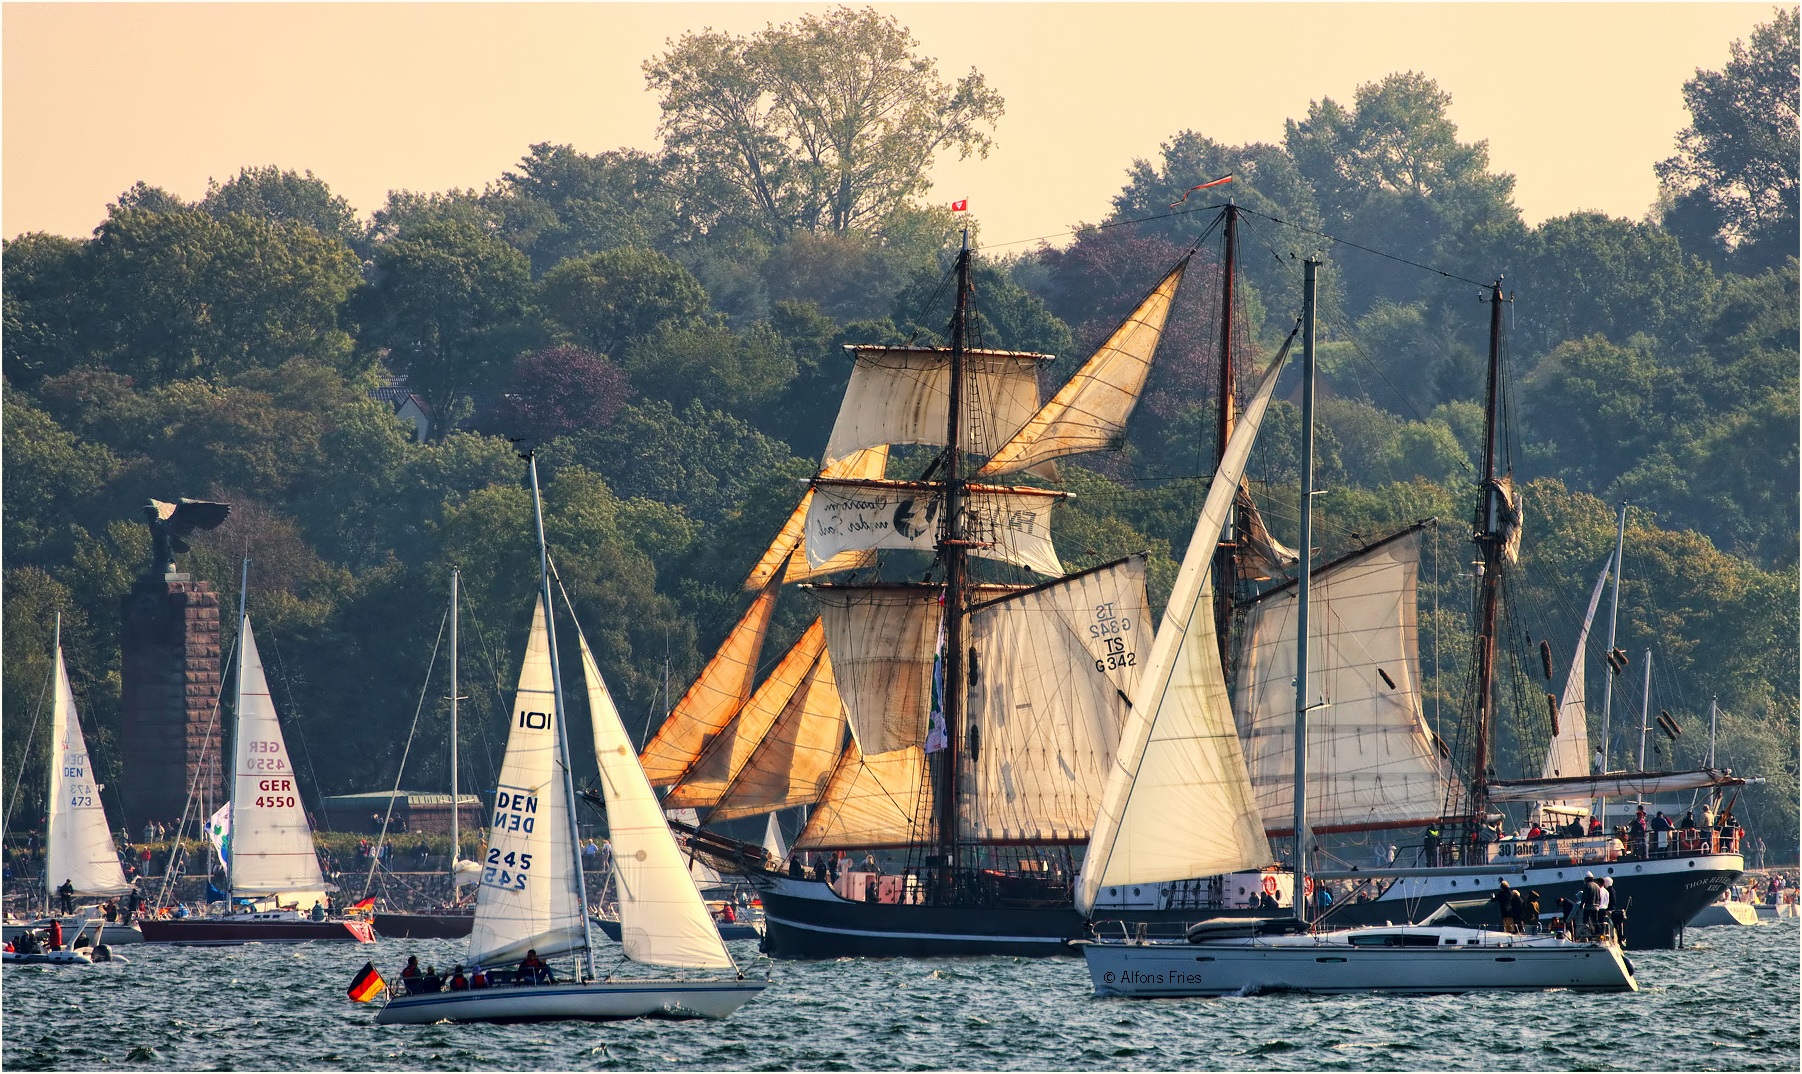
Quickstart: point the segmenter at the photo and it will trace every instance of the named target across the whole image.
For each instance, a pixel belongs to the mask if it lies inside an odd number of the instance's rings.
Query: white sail
[[[827,651],[831,653],[837,685],[861,751],[870,755],[884,754],[924,743],[931,692],[932,662],[940,615],[940,586],[831,586],[813,591],[820,603]]]
[[[932,797],[924,751],[918,746],[867,756],[854,739],[848,743],[826,791],[794,845],[794,850],[816,850],[914,847],[918,842],[917,829],[930,817]]]
[[[817,480],[807,512],[805,547],[808,567],[821,571],[847,553],[877,549],[911,549],[931,553],[941,539],[942,486],[915,482]],[[1051,538],[1052,508],[1066,494],[1049,490],[971,485],[966,490],[964,529],[972,555],[1012,563],[1050,576],[1064,573]]]
[[[1410,532],[1351,555],[1312,574],[1310,633],[1311,694],[1326,703],[1308,719],[1308,826],[1315,831],[1352,831],[1412,826],[1434,822],[1442,811],[1449,773],[1423,717],[1420,695],[1416,619],[1419,534]],[[1246,618],[1235,697],[1235,713],[1259,812],[1273,823],[1266,834],[1291,834],[1293,806],[1297,594],[1291,584],[1263,597]]]
[[[943,444],[949,425],[950,351],[939,348],[855,347],[852,373],[822,461],[826,468],[857,450],[893,444]],[[970,383],[964,394],[970,442],[965,447],[977,455],[988,455],[1014,436],[1039,408],[1037,368],[1052,356],[1021,352],[966,350],[964,364]]]
[[[969,617],[972,671],[968,678],[966,751],[975,769],[977,794],[965,800],[963,836],[986,841],[1079,841],[1088,838],[1142,662],[1149,654],[1153,634],[1144,585],[1145,558],[1138,555],[978,607]]]
[[[1247,774],[1225,687],[1212,610],[1212,562],[1250,452],[1283,363],[1281,353],[1267,371],[1227,443],[1195,527],[1160,626],[1137,685],[1077,885],[1076,908],[1087,915],[1104,887],[1203,876],[1259,867],[1272,859]]]
[[[768,856],[768,860],[773,863],[782,863],[788,858],[788,852],[775,811],[767,815],[766,829],[763,842],[763,848]]]
[[[1613,566],[1613,556],[1611,552],[1596,581],[1576,643],[1558,712],[1558,725],[1551,740],[1542,773],[1543,778],[1573,777],[1589,774],[1590,768],[1585,684],[1588,639],[1604,588]],[[1587,817],[1591,811],[1591,798],[1544,800],[1539,805],[1542,812],[1562,817]]]
[[[1119,440],[1145,386],[1168,313],[1188,263],[1186,256],[1153,290],[1049,402],[977,472],[982,477],[1011,473],[1066,455],[1109,448]]]
[[[804,552],[798,556],[794,554],[803,544],[806,519],[814,497],[814,489],[810,486],[776,537],[746,579],[743,589],[750,590],[760,589],[779,574],[784,582],[794,583],[821,575],[866,567],[876,559],[874,550],[850,550],[830,558],[817,567],[810,567]],[[827,467],[818,476],[824,478],[883,478],[889,449],[883,445],[856,451]]]
[[[53,752],[49,768],[47,832],[45,850],[45,883],[52,892],[67,881],[76,893],[86,895],[114,895],[129,891],[109,829],[80,723],[61,648],[58,643],[54,658]]]
[[[565,772],[560,756],[554,687],[543,598],[535,600],[532,623],[513,706],[506,749],[496,787],[495,802],[470,940],[469,957],[475,963],[505,963],[519,961],[532,948],[542,957],[583,949],[586,934],[574,866]]]
[[[299,791],[248,615],[242,619],[230,831],[232,840],[231,885],[233,895],[266,895],[287,892],[322,892],[325,886]]]
[[[682,967],[719,967],[733,965],[702,901],[649,782],[632,749],[632,744],[584,637],[579,639],[596,756],[606,806],[623,945],[627,956],[639,962]]]

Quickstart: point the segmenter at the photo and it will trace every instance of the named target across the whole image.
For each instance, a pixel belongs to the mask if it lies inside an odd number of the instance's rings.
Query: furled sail
[[[846,714],[838,691],[830,653],[821,650],[800,686],[794,690],[781,714],[747,759],[706,817],[708,823],[755,815],[795,806],[812,804],[821,798],[835,768],[845,736]]]
[[[822,652],[825,634],[817,617],[730,723],[712,739],[663,801],[664,808],[704,808],[714,805],[785,710]]]
[[[852,347],[854,367],[822,461],[828,467],[856,450],[894,444],[944,444],[949,422],[950,351],[939,348],[895,347]],[[1020,352],[967,349],[963,364],[971,382],[964,395],[969,412],[966,426],[972,438],[966,449],[986,456],[1011,439],[1039,408],[1037,367],[1052,356]]]
[[[1586,702],[1586,677],[1588,639],[1604,588],[1613,566],[1613,556],[1611,552],[1596,581],[1577,640],[1559,708],[1558,725],[1549,744],[1542,777],[1553,778],[1585,775],[1590,771]],[[1542,812],[1562,817],[1587,817],[1591,811],[1589,798],[1547,800],[1539,803]]]
[[[1186,256],[1144,299],[1068,382],[977,472],[980,478],[1016,472],[1062,456],[1108,448],[1120,439],[1145,385],[1167,316],[1189,261]]]
[[[969,617],[972,654],[967,694],[967,752],[977,772],[976,794],[965,803],[963,837],[984,841],[1081,841],[1088,837],[1142,663],[1149,654],[1152,633],[1144,582],[1145,556],[1137,555],[978,606]]]
[[[820,480],[816,481],[806,523],[806,554],[809,567],[821,570],[834,558],[848,552],[875,549],[910,549],[932,552],[941,537],[942,486],[917,482]],[[1067,494],[1049,490],[971,485],[966,488],[964,535],[972,555],[1016,564],[1048,576],[1064,573],[1051,539],[1051,508]]]
[[[1242,485],[1235,499],[1243,525],[1240,531],[1240,552],[1239,563],[1242,576],[1255,580],[1267,580],[1280,576],[1295,567],[1299,562],[1298,552],[1282,544],[1271,536],[1259,512],[1246,489]]]
[[[1161,624],[1132,695],[1132,705],[1102,797],[1076,890],[1076,908],[1087,915],[1104,887],[1219,874],[1264,865],[1272,859],[1246,769],[1225,686],[1212,609],[1212,562],[1252,446],[1287,353],[1286,347],[1271,364],[1228,441],[1190,540]]]
[[[49,764],[48,819],[45,846],[45,884],[53,891],[67,881],[76,893],[87,895],[117,895],[133,889],[126,881],[107,821],[80,724],[60,643],[54,654],[53,752]]]
[[[932,798],[924,752],[919,746],[866,756],[854,740],[848,742],[826,790],[792,849],[799,852],[859,848],[906,848],[917,844],[916,819],[929,816]]]
[[[750,591],[762,588],[780,573],[784,581],[791,583],[830,573],[867,567],[875,558],[874,550],[849,550],[831,558],[817,568],[808,567],[805,556],[792,555],[803,543],[806,519],[814,494],[811,485],[778,534],[745,581],[743,588]],[[884,475],[889,447],[883,445],[856,451],[827,467],[819,476],[823,478],[881,479]]]
[[[264,895],[285,892],[322,892],[325,888],[310,830],[249,619],[242,619],[235,733],[235,756],[230,828],[232,833],[231,887],[234,895]]]
[[[623,945],[627,956],[637,961],[678,967],[721,967],[733,964],[703,903],[644,771],[634,756],[632,744],[584,637],[580,640],[596,759],[606,804]]]
[[[1310,694],[1326,701],[1308,720],[1308,826],[1316,832],[1355,831],[1418,826],[1435,821],[1442,809],[1449,773],[1422,714],[1417,647],[1418,526],[1326,565],[1312,574],[1310,637]],[[1291,584],[1264,595],[1246,618],[1235,701],[1235,716],[1260,814],[1277,822],[1293,817],[1297,595]],[[1267,828],[1267,835],[1292,834],[1292,822]]]
[[[536,602],[513,705],[506,748],[496,786],[495,797],[469,949],[471,962],[496,964],[520,961],[531,948],[543,957],[584,948],[585,931],[574,866],[565,771],[561,757],[545,605],[541,596]],[[615,837],[616,870],[623,857]]]
[[[926,735],[934,648],[940,616],[941,586],[880,585],[819,587],[813,594],[819,600],[827,650],[832,654],[837,687],[861,750],[867,755],[879,755],[923,744]]]
[[[666,786],[676,782],[695,762],[698,756],[738,713],[752,693],[758,661],[777,600],[781,581],[771,578],[640,755],[640,761],[653,786]]]
[[[1747,780],[1717,770],[1707,768],[1674,772],[1617,772],[1569,777],[1507,781],[1495,780],[1487,783],[1488,799],[1499,802],[1541,800],[1548,794],[1579,798],[1645,796],[1677,791],[1745,785]]]

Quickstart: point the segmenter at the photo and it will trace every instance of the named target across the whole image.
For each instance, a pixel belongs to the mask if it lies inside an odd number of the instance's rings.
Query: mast
[[[1318,260],[1305,260],[1303,326],[1302,443],[1300,499],[1299,559],[1297,581],[1296,685],[1293,812],[1295,847],[1292,902],[1298,918],[1306,923],[1310,917],[1306,894],[1308,871],[1307,864],[1306,791],[1309,658],[1308,638],[1311,579],[1311,515],[1314,445],[1313,412],[1315,388],[1315,307]]]
[[[460,854],[460,821],[458,733],[458,607],[460,569],[454,566],[451,583],[450,666],[450,746],[451,826],[452,843],[449,866],[452,903],[457,902],[459,894],[456,882],[456,867]]]
[[[1599,749],[1600,763],[1598,774],[1609,771],[1610,722],[1614,679],[1618,673],[1615,657],[1620,587],[1623,571],[1624,527],[1628,503],[1624,499],[1619,506],[1617,529],[1617,543],[1613,563],[1613,575],[1607,647],[1609,672],[1604,678],[1604,701],[1601,743]],[[1596,800],[1596,816],[1602,816],[1605,809],[1605,795]]]
[[[1474,658],[1476,723],[1472,791],[1468,820],[1469,830],[1474,831],[1485,819],[1489,760],[1489,739],[1494,713],[1494,669],[1498,607],[1505,556],[1506,535],[1503,530],[1507,506],[1497,471],[1500,442],[1500,344],[1503,296],[1499,277],[1491,289],[1490,339],[1485,407],[1486,421],[1481,499],[1473,540],[1479,547],[1483,565]]]
[[[1715,744],[1716,740],[1716,724],[1718,709],[1718,698],[1711,698],[1710,715],[1710,741],[1707,768],[1714,769],[1716,762]]]
[[[236,769],[237,739],[242,724],[245,648],[243,642],[247,620],[247,594],[249,558],[243,560],[241,576],[236,678],[234,689],[233,762],[229,783],[233,791],[228,799],[228,832],[237,832]],[[233,896],[236,854],[227,863],[227,900]],[[179,852],[179,832],[178,845],[170,854],[172,863]]]
[[[946,635],[942,704],[947,741],[942,751],[936,795],[941,897],[950,900],[958,867],[958,810],[961,726],[964,698],[962,675],[968,558],[964,530],[965,477],[963,472],[965,359],[970,272],[970,253],[966,229],[956,266],[956,298],[951,326],[950,381],[945,479],[945,537],[939,546],[946,570],[944,617]]]
[[[535,522],[541,563],[541,597],[544,603],[547,638],[553,688],[554,715],[557,722],[559,763],[563,771],[563,787],[566,799],[569,831],[569,846],[578,894],[578,907],[583,927],[584,951],[588,979],[595,975],[593,949],[580,851],[566,723],[566,709],[563,696],[553,609],[548,556],[535,454],[527,454],[531,481]]]
[[[1237,224],[1237,205],[1230,200],[1224,209],[1223,267],[1216,451],[1217,468],[1235,423],[1234,396],[1235,375],[1232,333],[1236,266]],[[1237,538],[1241,528],[1240,512],[1236,506],[1229,513],[1226,533],[1217,548],[1214,561],[1216,634],[1221,653],[1222,667],[1229,668],[1230,629],[1238,578]]]
[[[56,675],[55,662],[60,655],[60,632],[62,615],[59,608],[55,617],[52,676],[53,711],[52,730],[49,739],[46,788],[44,837],[45,857],[43,884],[46,914],[54,912],[53,889],[55,882],[50,874],[49,867],[52,813],[55,807],[56,782],[55,767],[59,762],[57,742],[60,731],[54,712],[56,691],[60,689],[60,684],[53,679]]]
[[[1648,648],[1646,652],[1646,663],[1642,701],[1642,722],[1638,761],[1638,768],[1641,772],[1645,771],[1645,749],[1649,717],[1649,701],[1651,685],[1652,659],[1652,651]]]

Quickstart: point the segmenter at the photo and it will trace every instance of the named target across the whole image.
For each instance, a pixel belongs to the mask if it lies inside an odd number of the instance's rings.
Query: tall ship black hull
[[[934,957],[989,956],[1044,957],[1078,954],[1067,942],[1083,935],[1085,923],[1070,904],[1048,907],[984,907],[909,905],[857,902],[844,899],[823,882],[756,873],[750,876],[762,899],[766,921],[763,950],[773,958],[801,960],[849,957]]]

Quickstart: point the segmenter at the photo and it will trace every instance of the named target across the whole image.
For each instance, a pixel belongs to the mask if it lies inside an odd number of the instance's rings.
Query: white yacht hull
[[[1637,991],[1637,984],[1617,945],[1527,938],[1467,929],[1408,928],[1410,935],[1439,934],[1433,946],[1366,946],[1348,942],[1349,935],[1396,930],[1359,930],[1325,935],[1222,940],[1193,943],[1184,940],[1147,942],[1089,941],[1082,943],[1096,995],[1143,998],[1258,994],[1263,992],[1441,994],[1477,991],[1534,991],[1554,989],[1581,991]],[[1443,944],[1456,937],[1458,946]]]
[[[376,1017],[377,1024],[426,1024],[442,1021],[465,1022],[520,1022],[554,1020],[608,1021],[648,1017],[671,1018],[726,1018],[764,989],[768,982],[761,979],[703,979],[683,980],[647,978],[530,986],[493,987],[484,989],[393,996]]]
[[[1756,906],[1749,903],[1733,901],[1719,901],[1706,906],[1691,919],[1688,927],[1706,927],[1720,925],[1752,925],[1758,922],[1759,914]]]

